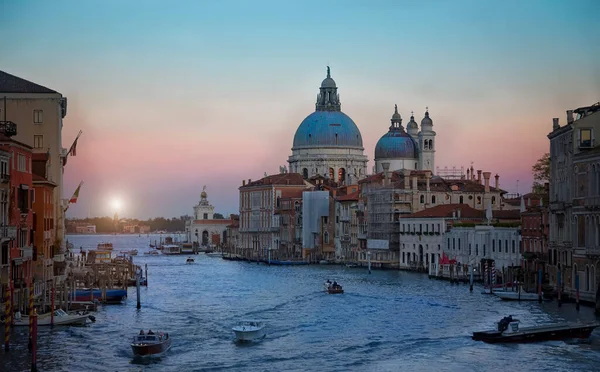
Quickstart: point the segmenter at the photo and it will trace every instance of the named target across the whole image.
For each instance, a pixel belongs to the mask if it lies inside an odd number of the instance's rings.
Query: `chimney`
[[[556,130],[560,128],[559,122],[559,118],[554,118],[552,119],[553,121],[553,130]]]
[[[471,171],[471,180],[474,180],[475,179],[475,175],[473,166],[472,165],[470,169]]]
[[[485,189],[485,193],[489,193],[490,191],[490,186],[489,181],[490,183],[491,172],[483,172],[484,181]]]
[[[412,183],[413,189],[413,190],[417,191],[418,189],[418,178],[417,176],[413,176],[412,179],[413,185]]]
[[[246,185],[246,181],[244,179],[242,182],[242,186],[245,186]]]
[[[251,182],[251,179],[248,179],[248,184],[252,183]]]
[[[570,124],[574,122],[573,111],[574,110],[568,110],[566,111],[567,115],[567,123]]]
[[[461,217],[461,209],[458,209],[457,212],[457,218],[460,219]]]
[[[405,190],[409,190],[410,188],[410,170],[405,170],[407,169],[403,170],[404,184],[404,188]]]
[[[481,180],[482,170],[477,170],[477,181],[480,185],[481,184]]]
[[[470,171],[468,167],[467,169],[466,176],[467,180],[470,180]]]
[[[383,184],[386,186],[390,184],[390,180],[389,171],[390,163],[388,162],[384,162],[380,165],[382,165],[384,175],[384,179]]]
[[[495,188],[498,189],[499,187],[499,176],[497,173],[495,176]]]

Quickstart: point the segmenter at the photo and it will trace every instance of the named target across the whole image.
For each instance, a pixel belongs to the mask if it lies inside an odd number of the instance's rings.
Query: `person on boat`
[[[148,331],[148,335],[154,335],[154,331],[153,333],[151,329]]]
[[[335,280],[333,283],[333,288],[335,288],[333,289],[338,288],[339,285],[338,284]]]
[[[139,336],[140,335],[144,335],[145,334],[143,330],[140,330]]]

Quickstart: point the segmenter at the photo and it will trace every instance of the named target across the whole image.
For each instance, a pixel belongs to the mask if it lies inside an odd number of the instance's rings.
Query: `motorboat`
[[[146,255],[154,256],[158,256],[159,254],[158,250],[150,250],[150,251],[143,253]]]
[[[70,314],[61,309],[55,309],[53,320],[51,313],[42,314],[38,315],[37,324],[39,326],[64,325],[74,325],[83,326],[87,324],[88,320],[95,321],[95,317],[83,312],[79,313],[79,312]],[[29,316],[23,316],[17,313],[14,320],[14,326],[29,326]]]
[[[100,301],[104,300],[104,302],[109,303],[120,303],[126,299],[127,295],[127,291],[123,289],[106,289],[104,299],[103,296],[103,290],[98,288],[91,289],[76,289],[75,292],[74,301],[92,301],[96,299]],[[69,295],[69,298],[72,298],[72,291]]]
[[[161,356],[168,351],[171,346],[171,339],[168,333],[158,332],[153,332],[149,329],[148,333],[141,332],[133,338],[131,345],[132,350],[135,357],[147,357],[154,356],[158,357]]]
[[[138,250],[134,249],[130,250],[121,250],[120,253],[121,255],[128,256],[137,256],[138,252]]]
[[[191,264],[195,263],[194,258],[190,257],[189,256],[186,260],[186,264]]]
[[[577,338],[584,339],[588,338],[594,329],[600,326],[600,323],[568,323],[570,322],[543,325],[528,327],[519,327],[520,321],[509,316],[500,320],[497,324],[497,329],[493,330],[474,332],[472,336],[473,340],[491,343],[526,342],[572,339]]]
[[[206,255],[210,257],[222,257],[223,255],[223,253],[218,251],[214,251],[212,252],[205,252],[205,256]]]
[[[258,321],[239,321],[232,329],[235,334],[236,339],[243,342],[246,341],[251,341],[261,339],[266,336],[265,326],[264,322]]]
[[[328,280],[325,283],[325,291],[330,294],[341,294],[345,293],[341,285],[339,285],[336,281],[330,282],[332,281]]]
[[[512,301],[539,301],[539,294],[535,293],[531,293],[522,291],[518,292],[506,291],[500,292],[494,292],[495,295],[503,300]]]

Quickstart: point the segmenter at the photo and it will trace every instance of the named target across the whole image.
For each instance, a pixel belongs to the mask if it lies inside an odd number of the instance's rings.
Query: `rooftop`
[[[0,93],[37,93],[41,94],[46,93],[58,93],[58,92],[40,85],[8,73],[0,70]]]
[[[243,184],[240,188],[269,185],[287,185],[302,186],[306,185],[302,175],[297,173],[279,173],[281,174],[268,175],[258,180],[254,181],[250,181]]]

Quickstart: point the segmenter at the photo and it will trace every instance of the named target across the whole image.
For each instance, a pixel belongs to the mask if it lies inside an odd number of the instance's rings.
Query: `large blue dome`
[[[407,133],[402,130],[390,130],[389,132],[382,136],[375,146],[375,160],[382,159],[390,159],[401,158],[418,159],[418,148],[416,143]]]
[[[340,111],[315,111],[303,120],[296,132],[294,137],[293,148],[312,147],[344,147],[363,148],[362,137],[358,128],[351,118]]]

